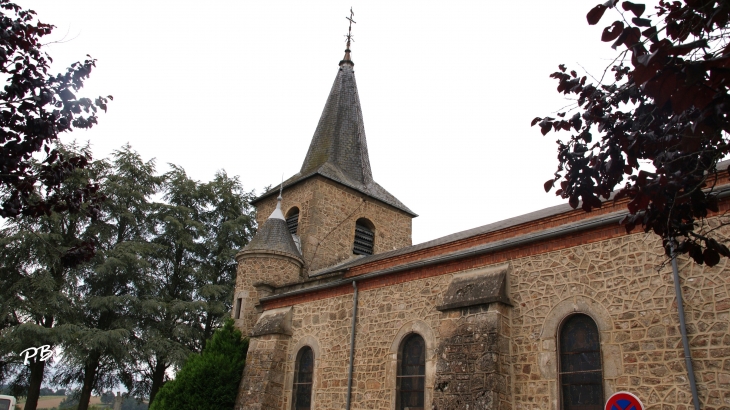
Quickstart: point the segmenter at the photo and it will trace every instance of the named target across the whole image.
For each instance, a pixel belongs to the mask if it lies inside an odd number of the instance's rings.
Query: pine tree
[[[191,355],[177,374],[175,379],[168,382],[159,392],[149,410],[227,410],[233,408],[239,384],[245,364],[245,360],[248,343],[248,339],[242,339],[240,331],[234,328],[232,319],[228,319],[223,327],[215,332],[200,355],[196,354]]]
[[[14,394],[28,397],[24,409],[35,410],[48,361],[41,360],[39,356],[30,358],[27,367],[23,362],[25,357],[18,354],[28,348],[46,345],[54,347],[71,336],[74,311],[74,289],[78,281],[79,270],[68,263],[68,258],[74,258],[75,249],[82,253],[93,235],[89,230],[92,220],[85,212],[70,213],[54,211],[42,216],[21,216],[7,220],[0,237],[0,298],[3,302],[0,308],[0,368],[0,375],[16,374],[11,384]],[[94,186],[103,179],[107,169],[105,161],[95,161],[83,169],[77,169],[66,179],[60,189],[67,193],[74,192],[80,187]],[[89,147],[67,146],[58,145],[57,149],[66,156],[90,155]],[[37,189],[34,195],[42,200],[48,191]],[[42,164],[34,162],[32,166],[42,168]]]
[[[254,194],[244,192],[238,178],[230,178],[220,171],[212,182],[203,184],[188,177],[183,168],[172,165],[172,170],[165,175],[164,203],[158,204],[154,213],[155,231],[152,241],[157,247],[152,257],[153,270],[148,297],[144,300],[144,320],[138,361],[145,363],[146,380],[135,393],[148,392],[151,404],[165,381],[165,375],[168,368],[182,365],[190,353],[200,351],[206,338],[218,326],[223,316],[230,312],[235,274],[234,254],[247,244],[254,232],[254,217],[248,201]]]
[[[150,276],[150,264],[148,260],[154,248],[148,241],[151,234],[150,214],[152,207],[151,197],[157,193],[162,179],[155,175],[154,160],[144,163],[139,155],[127,145],[114,153],[109,173],[102,185],[102,190],[107,193],[109,199],[103,204],[101,216],[89,226],[89,231],[97,241],[97,255],[81,269],[79,286],[75,288],[74,297],[75,320],[72,336],[64,342],[65,367],[56,377],[58,384],[80,383],[79,410],[87,410],[93,389],[98,392],[115,387],[124,379],[123,364],[131,360],[130,352],[132,335],[138,327],[136,309],[139,304],[139,293]]]

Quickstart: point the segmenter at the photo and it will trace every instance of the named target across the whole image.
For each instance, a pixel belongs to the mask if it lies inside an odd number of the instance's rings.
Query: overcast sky
[[[352,52],[374,179],[420,216],[412,223],[414,244],[561,203],[552,193],[545,194],[542,185],[556,171],[556,133],[542,137],[537,127],[529,127],[533,117],[550,115],[569,103],[556,92],[557,82],[549,77],[561,63],[599,77],[617,53],[599,39],[601,30],[619,15],[611,9],[597,26],[587,26],[585,15],[597,2],[576,0],[476,1],[320,1],[316,2],[188,1],[103,1],[35,0],[17,2],[36,11],[41,21],[56,25],[48,50],[57,72],[88,54],[99,60],[81,96],[114,95],[114,100],[93,130],[73,132],[63,140],[91,141],[95,158],[105,157],[128,141],[145,159],[156,158],[160,172],[170,163],[181,165],[195,179],[208,182],[219,168],[239,177],[246,188],[261,192],[264,186],[275,185],[299,171],[344,52],[350,6],[354,12]]]

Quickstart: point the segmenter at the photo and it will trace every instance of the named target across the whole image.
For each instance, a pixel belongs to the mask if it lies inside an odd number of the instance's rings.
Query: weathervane
[[[352,23],[357,23],[351,18],[354,16],[354,12],[352,10],[352,6],[350,11],[351,13],[350,17],[346,17],[346,19],[350,21],[348,32],[347,36],[346,34],[345,36],[347,40],[347,48],[349,51],[350,45],[350,41],[352,40],[353,42],[351,31]]]

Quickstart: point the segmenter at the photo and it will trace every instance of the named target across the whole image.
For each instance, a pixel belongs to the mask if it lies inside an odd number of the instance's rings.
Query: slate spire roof
[[[320,175],[363,193],[403,211],[414,217],[417,215],[373,180],[369,159],[362,112],[357,89],[349,46],[342,61],[339,64],[339,69],[300,171],[284,182],[284,188],[316,175]],[[264,198],[274,194],[276,190],[271,190],[253,201],[254,204]]]
[[[288,229],[285,218],[281,210],[281,205],[282,197],[279,196],[276,208],[269,217],[262,225],[255,235],[243,251],[272,251],[291,255],[301,259],[302,256],[293,240],[292,236]]]

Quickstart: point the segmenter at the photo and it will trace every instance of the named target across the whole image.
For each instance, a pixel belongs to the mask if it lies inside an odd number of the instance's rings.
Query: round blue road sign
[[[630,393],[626,392],[618,392],[610,396],[605,405],[605,410],[644,410],[643,404],[641,402],[636,396]]]

